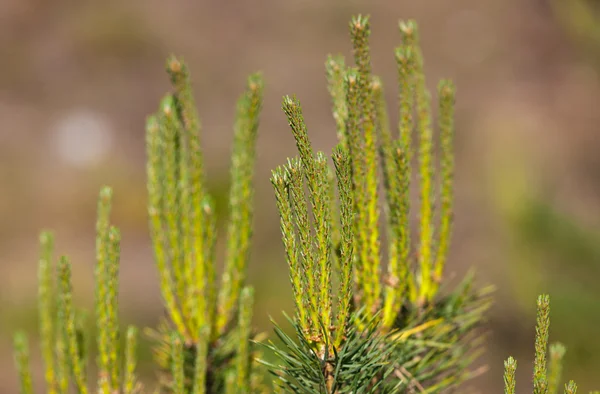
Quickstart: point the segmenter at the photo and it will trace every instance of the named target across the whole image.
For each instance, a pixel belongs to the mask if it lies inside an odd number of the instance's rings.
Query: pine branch
[[[230,211],[226,259],[221,288],[217,287],[216,260],[217,223],[212,199],[206,189],[201,148],[199,139],[200,123],[193,96],[189,72],[186,65],[176,57],[170,57],[166,66],[176,92],[163,98],[157,114],[148,121],[147,134],[149,211],[151,232],[161,284],[161,291],[170,322],[164,322],[157,331],[148,332],[156,341],[155,358],[162,369],[161,385],[169,392],[175,392],[181,384],[180,378],[175,379],[174,372],[181,373],[173,349],[174,334],[183,344],[183,386],[187,392],[201,393],[224,389],[229,371],[233,368],[237,353],[232,347],[240,316],[240,298],[245,281],[245,273],[249,255],[253,216],[253,179],[258,118],[261,109],[263,83],[260,75],[256,74],[248,78],[247,88],[238,101],[231,167]]]
[[[311,331],[315,341],[322,347],[325,343],[332,344],[329,328],[332,324],[331,276],[332,242],[331,208],[327,161],[325,156],[320,152],[315,156],[309,139],[300,104],[296,99],[285,97],[283,101],[283,108],[295,138],[301,160],[295,162],[291,161],[289,167],[292,205],[298,229],[304,263],[303,267],[308,277],[308,292],[310,300]],[[307,183],[314,227],[315,240],[313,249],[312,244],[307,205],[304,200],[303,176]]]
[[[378,336],[386,332],[385,347],[390,353],[389,361],[393,371],[384,376],[372,376],[368,386],[347,386],[363,390],[395,391],[425,386],[429,392],[438,392],[456,386],[473,375],[467,368],[479,356],[482,339],[475,332],[490,304],[487,290],[474,291],[470,277],[453,292],[432,302],[438,291],[438,284],[431,277],[441,277],[449,244],[452,203],[452,147],[454,90],[448,81],[440,85],[440,126],[442,138],[442,202],[439,249],[434,251],[432,126],[429,94],[425,88],[421,55],[414,22],[402,24],[403,45],[395,52],[401,89],[399,135],[394,139],[389,128],[381,81],[371,74],[368,43],[370,30],[367,17],[357,16],[350,24],[356,67],[342,71],[343,59],[328,57],[326,67],[339,143],[333,154],[338,189],[339,203],[333,205],[335,214],[322,202],[334,195],[327,181],[324,156],[313,152],[299,102],[288,97],[284,98],[284,107],[300,156],[274,171],[272,181],[275,188],[296,306],[299,344],[293,345],[291,339],[285,339],[287,350],[280,348],[280,356],[299,369],[293,379],[284,378],[281,386],[295,392],[302,392],[308,381],[323,385],[318,389],[328,391],[335,386],[335,373],[326,355],[340,351],[348,341],[348,331],[364,330],[364,317],[378,318],[382,325],[377,327]],[[413,107],[417,108],[420,140],[421,213],[420,255],[416,274],[410,258],[409,197],[412,149]],[[388,272],[381,282],[377,159],[381,158],[389,240],[388,249]],[[333,336],[327,331],[328,312],[322,313],[327,306],[334,266],[340,282]],[[341,231],[336,237],[336,265],[330,265],[329,260],[333,217],[340,217]],[[323,363],[320,372],[313,376],[311,370],[300,368],[316,355]],[[303,176],[307,182],[313,217],[312,229],[304,196]],[[293,362],[288,357],[291,351],[299,359]],[[309,258],[316,253],[322,260]],[[299,346],[306,340],[307,347]]]

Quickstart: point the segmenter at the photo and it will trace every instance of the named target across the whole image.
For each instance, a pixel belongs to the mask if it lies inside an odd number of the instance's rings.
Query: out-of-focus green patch
[[[596,230],[586,228],[574,220],[542,200],[532,199],[523,206],[512,227],[513,237],[516,241],[516,257],[511,265],[512,278],[522,296],[527,297],[540,291],[552,289],[553,299],[554,333],[570,348],[566,356],[569,360],[567,372],[582,373],[585,368],[596,369],[600,363],[597,356],[600,352],[600,343],[588,340],[597,334],[597,328],[600,324],[600,310],[597,305],[600,295],[597,284],[600,273],[600,236]],[[575,377],[582,383],[584,375]]]
[[[553,0],[550,2],[556,20],[561,24],[567,33],[582,50],[587,58],[588,57],[595,63],[597,67],[600,67],[600,2],[592,0]]]

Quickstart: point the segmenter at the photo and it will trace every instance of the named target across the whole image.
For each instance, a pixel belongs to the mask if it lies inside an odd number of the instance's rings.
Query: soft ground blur
[[[329,52],[349,54],[348,22],[354,13],[371,14],[374,69],[383,77],[391,107],[395,102],[394,46],[398,44],[397,20],[414,17],[420,25],[430,87],[443,77],[453,78],[458,86],[456,155],[457,159],[456,223],[448,275],[461,275],[470,267],[476,267],[480,282],[497,284],[497,300],[489,324],[491,334],[485,360],[491,370],[470,384],[479,391],[501,392],[502,360],[512,354],[519,359],[518,383],[525,389],[530,387],[536,294],[550,292],[552,308],[552,340],[560,340],[568,346],[566,377],[576,379],[584,392],[600,387],[595,372],[600,369],[600,291],[597,286],[600,275],[600,129],[600,29],[599,6],[586,0],[531,0],[313,1],[214,2],[141,0],[92,2],[23,0],[0,1],[0,374],[0,393],[13,393],[17,380],[12,364],[11,335],[19,327],[36,336],[35,291],[39,230],[55,229],[58,252],[72,256],[76,296],[84,307],[92,299],[95,204],[100,185],[109,184],[115,189],[113,221],[123,230],[121,305],[123,322],[153,326],[161,312],[145,214],[144,122],[169,86],[163,66],[169,52],[184,56],[190,66],[204,129],[202,135],[210,181],[222,207],[226,207],[229,155],[235,101],[249,73],[262,69],[267,83],[258,147],[256,232],[249,279],[257,288],[256,326],[269,332],[268,314],[282,321],[281,310],[293,310],[273,194],[269,182],[270,170],[297,152],[279,104],[283,94],[297,94],[302,103],[312,139],[318,149],[329,151],[336,140],[324,75],[324,59]]]

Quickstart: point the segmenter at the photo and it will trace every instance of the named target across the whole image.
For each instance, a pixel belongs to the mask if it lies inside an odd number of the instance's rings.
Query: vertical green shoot
[[[185,254],[184,258],[183,287],[178,293],[184,292],[186,301],[184,307],[183,313],[189,328],[192,339],[197,340],[198,328],[207,322],[208,307],[205,298],[206,290],[211,284],[207,278],[207,273],[210,269],[207,259],[207,245],[208,231],[204,207],[205,191],[205,181],[203,157],[199,136],[201,127],[194,100],[189,71],[186,65],[180,60],[172,55],[167,61],[167,71],[175,88],[174,101],[177,111],[180,128],[181,152],[179,160],[182,213],[181,220],[183,234],[182,239]],[[190,313],[194,318],[190,319]]]
[[[410,251],[410,227],[409,223],[410,201],[410,189],[412,169],[411,165],[412,155],[412,136],[414,125],[413,115],[414,99],[414,79],[415,69],[413,49],[410,43],[396,49],[395,55],[398,74],[399,96],[399,122],[398,126],[399,138],[394,154],[399,182],[398,208],[389,214],[397,216],[396,242],[398,246],[396,247],[399,261],[396,276],[399,280],[404,282],[408,292],[408,298],[414,303],[417,298],[417,291],[414,278],[410,270],[411,266],[409,261]],[[403,297],[403,288],[399,286],[397,292],[397,297]],[[405,37],[409,32],[402,30]]]
[[[285,97],[283,101],[283,108],[293,133],[300,156],[300,161],[291,161],[289,168],[292,194],[292,203],[298,228],[305,271],[309,287],[308,292],[310,299],[313,334],[319,336],[321,324],[325,327],[331,326],[331,301],[328,296],[330,289],[329,275],[331,252],[331,229],[329,221],[330,216],[329,191],[326,163],[321,155],[315,156],[307,131],[299,101],[295,98]],[[307,205],[304,199],[303,175],[307,182],[314,222],[316,239],[316,251],[312,249],[313,240],[311,236]]]
[[[182,341],[177,333],[173,333],[171,345],[172,369],[171,371],[173,379],[173,393],[185,393],[185,380],[184,357],[184,345]]]
[[[307,278],[312,335],[316,341],[322,344],[332,344],[329,328],[332,324],[331,275],[332,243],[332,228],[331,197],[329,171],[326,157],[321,151],[315,155],[309,139],[304,121],[300,104],[297,99],[285,97],[283,101],[283,108],[293,133],[300,156],[300,160],[291,160],[288,164],[288,170],[290,177],[291,201],[298,230],[304,274]],[[308,205],[305,201],[303,177],[306,180],[314,228],[314,236],[311,230]]]
[[[109,219],[111,207],[112,191],[109,187],[105,187],[101,190],[98,202],[98,214],[96,228],[97,233],[96,246],[96,315],[97,319],[99,356],[98,365],[99,374],[98,379],[99,390],[108,392],[119,387],[119,369],[118,356],[119,352],[118,335],[119,330],[118,313],[118,283],[120,251],[120,234],[117,229],[109,225]]]
[[[110,380],[113,390],[118,388],[120,379],[119,372],[119,355],[120,351],[119,340],[118,300],[119,273],[120,247],[120,240],[121,238],[119,230],[111,225],[108,235],[108,245],[109,249],[108,258],[108,265],[106,275],[106,282],[108,289],[108,296],[106,300],[108,311],[108,334],[109,342],[108,347],[110,354]]]
[[[239,330],[239,345],[236,357],[236,362],[237,392],[243,394],[248,394],[251,392],[250,381],[251,356],[250,345],[251,333],[252,311],[254,299],[253,298],[254,290],[250,287],[245,287],[242,292],[240,300],[240,310],[238,326]]]
[[[41,336],[41,348],[45,366],[45,378],[47,386],[48,394],[57,394],[55,367],[54,344],[55,346],[55,329],[53,316],[54,306],[54,294],[52,274],[52,259],[54,248],[54,238],[51,232],[45,231],[40,235],[41,253],[38,271],[38,279],[39,283],[38,292],[39,324]]]
[[[362,231],[361,227],[364,223],[364,191],[363,187],[364,171],[364,146],[363,137],[359,130],[360,118],[358,77],[358,73],[355,68],[351,68],[346,71],[345,81],[348,115],[345,127],[347,138],[347,142],[351,167],[351,174],[353,197],[353,249],[356,253],[355,266],[355,281],[357,286],[358,296],[362,298],[366,297],[366,284],[364,264],[365,264],[364,256],[363,239],[360,235]]]
[[[325,74],[327,78],[327,90],[331,98],[333,119],[334,119],[336,127],[337,140],[344,148],[348,149],[347,142],[346,124],[348,117],[348,108],[346,100],[346,89],[345,85],[346,67],[344,56],[340,55],[328,55],[325,64]],[[329,197],[331,205],[332,222],[331,223],[331,236],[333,251],[336,256],[340,253],[340,229],[338,225],[340,220],[339,215],[339,211],[334,208],[337,208],[335,172],[328,167],[329,181]],[[334,259],[334,264],[339,264],[339,259]],[[336,269],[340,269],[339,265],[336,265]]]
[[[175,286],[176,294],[181,312],[184,317],[190,316],[189,305],[184,301],[186,296],[186,283],[184,273],[184,265],[182,245],[183,237],[181,225],[182,210],[179,185],[180,181],[180,159],[182,139],[181,121],[178,116],[175,99],[171,95],[167,95],[162,101],[159,119],[160,127],[163,132],[164,152],[163,170],[164,174],[164,213],[166,221],[166,231]]]
[[[340,201],[341,240],[340,255],[340,289],[338,297],[338,302],[334,346],[339,347],[343,340],[345,333],[346,324],[350,315],[350,303],[352,295],[352,272],[354,252],[353,246],[353,231],[354,227],[353,218],[353,204],[351,170],[351,160],[348,152],[340,142],[333,153],[333,160],[336,171]]]
[[[210,337],[210,326],[206,325],[200,328],[199,339],[198,343],[196,345],[196,357],[194,365],[195,369],[194,374],[193,394],[206,394],[206,382],[207,364],[208,348]]]
[[[136,356],[137,346],[137,330],[134,326],[129,326],[127,332],[126,341],[125,364],[125,369],[123,391],[124,394],[132,394],[139,391],[139,384],[136,377],[135,372],[137,360]]]
[[[71,265],[67,258],[63,256],[59,261],[59,306],[60,314],[59,318],[62,322],[63,337],[67,345],[69,361],[73,377],[79,393],[83,394],[87,394],[88,390],[85,377],[84,362],[81,357],[80,346],[77,336],[75,318],[72,302]]]
[[[566,349],[564,345],[560,343],[554,343],[550,345],[549,355],[548,376],[548,394],[558,394],[558,391],[560,384],[562,372],[562,361],[565,354],[566,353]]]
[[[311,197],[313,208],[314,223],[316,228],[316,239],[317,247],[316,256],[319,275],[319,288],[320,322],[328,333],[332,324],[332,306],[331,291],[332,267],[331,263],[332,255],[332,242],[331,238],[332,228],[331,223],[332,219],[329,183],[329,171],[327,159],[323,152],[318,152],[315,161],[317,173],[318,186],[314,194],[311,192]],[[331,339],[326,342],[331,344]]]
[[[107,275],[109,260],[110,247],[108,238],[109,234],[109,220],[111,208],[112,193],[112,189],[108,187],[103,187],[99,195],[97,207],[96,236],[96,297],[95,304],[98,333],[98,349],[99,353],[98,360],[98,389],[104,392],[111,392],[111,387],[110,374],[109,370],[111,363],[110,326],[109,303],[108,304],[109,281]]]
[[[359,159],[364,160],[361,164],[363,171],[361,175],[365,178],[359,180],[362,184],[358,192],[363,194],[365,206],[359,208],[360,225],[359,236],[362,240],[361,245],[365,284],[365,300],[368,313],[373,315],[379,306],[381,290],[379,272],[380,265],[379,228],[379,212],[377,192],[377,170],[378,164],[377,157],[376,112],[374,103],[369,43],[370,30],[369,17],[359,16],[353,18],[350,24],[354,58],[358,73],[358,104],[360,117],[359,126],[364,140],[364,155]]]
[[[515,394],[516,379],[515,378],[517,363],[513,357],[509,357],[504,363],[504,394]]]
[[[199,332],[201,333],[204,326],[208,330],[211,338],[217,338],[219,335],[217,328],[217,297],[216,254],[217,232],[217,220],[214,208],[215,204],[212,198],[207,195],[203,201],[202,210],[204,215],[205,239],[206,249],[205,253],[206,269],[205,275],[207,284],[207,297],[208,321],[202,325],[199,324]],[[200,315],[196,318],[199,322],[204,320]],[[200,308],[197,313],[200,314]],[[198,340],[201,341],[200,337]]]
[[[163,141],[162,131],[157,117],[153,116],[148,118],[146,129],[147,157],[147,165],[148,209],[150,220],[150,229],[156,262],[159,274],[161,293],[168,313],[180,333],[187,333],[183,318],[177,304],[171,271],[168,265],[168,253],[164,228],[164,212],[163,207],[165,196],[164,182],[163,159],[165,148]]]
[[[413,113],[415,98],[415,83],[416,69],[414,41],[413,35],[415,31],[413,25],[414,21],[400,22],[400,29],[403,40],[403,45],[395,49],[395,57],[397,69],[398,83],[399,119],[398,128],[401,145],[407,156],[409,163],[412,159],[412,135],[415,123]]]
[[[405,41],[411,48],[414,57],[415,71],[415,89],[418,131],[419,139],[419,156],[420,198],[421,202],[420,211],[420,238],[419,253],[420,285],[418,302],[421,306],[426,302],[432,286],[433,234],[433,165],[432,156],[433,144],[431,118],[431,97],[426,87],[423,65],[423,57],[418,46],[418,36],[417,25],[413,20],[400,25]]]
[[[346,125],[348,114],[348,110],[346,100],[346,92],[344,87],[345,71],[345,62],[344,57],[340,55],[336,56],[329,55],[326,61],[326,73],[328,84],[328,90],[332,99],[333,105],[333,116],[336,124],[338,141],[339,141],[345,149],[347,146]]]
[[[249,77],[246,90],[238,101],[231,168],[231,186],[229,203],[230,213],[228,232],[228,242],[226,264],[219,304],[220,312],[218,318],[217,328],[221,331],[232,318],[233,310],[237,308],[241,291],[245,280],[245,272],[249,257],[250,242],[252,234],[253,208],[253,183],[254,167],[256,156],[256,141],[259,122],[259,116],[262,106],[263,79],[258,73]]]
[[[396,151],[395,147],[396,143],[391,134],[382,84],[379,78],[375,78],[373,84],[373,91],[377,109],[377,129],[381,140],[380,153],[383,170],[383,180],[385,193],[388,234],[388,262],[387,273],[385,277],[385,293],[383,309],[383,324],[386,328],[391,326],[397,314],[399,295],[398,288],[405,280],[399,276],[401,259],[400,257],[401,247],[398,242],[401,238],[399,217],[401,208],[402,192],[400,185],[402,179],[400,175],[397,161],[395,157]]]
[[[21,394],[33,394],[33,388],[31,372],[29,362],[29,347],[26,335],[22,332],[18,332],[14,337],[15,357],[15,361],[19,376],[19,386]]]
[[[546,356],[548,349],[550,314],[549,295],[542,295],[538,297],[537,304],[537,318],[535,342],[535,349],[534,372],[533,378],[534,390],[534,394],[546,394],[548,390],[547,369],[547,363]]]
[[[180,279],[177,285],[181,288],[177,291],[180,298],[184,294],[181,300],[182,312],[186,320],[192,339],[196,341],[196,325],[201,323],[206,317],[206,303],[202,287],[205,283],[196,281],[195,272],[197,265],[204,267],[204,259],[196,260],[194,252],[194,235],[192,231],[194,215],[194,208],[192,198],[190,179],[193,171],[190,167],[191,159],[191,140],[196,138],[187,130],[183,130],[181,118],[181,110],[182,104],[178,101],[179,97],[174,94],[174,103],[178,111],[177,121],[180,134],[179,138],[178,173],[179,177],[178,184],[179,203],[180,207],[178,218],[181,233],[180,240],[182,248],[181,265]]]
[[[306,284],[306,278],[302,264],[300,250],[295,232],[294,215],[290,200],[291,176],[288,171],[288,168],[280,166],[272,172],[271,181],[275,191],[276,201],[278,210],[280,217],[280,225],[287,262],[290,270],[290,278],[298,319],[302,328],[305,333],[309,333],[309,315],[312,308],[309,298],[308,289],[311,286]]]
[[[433,298],[439,287],[448,252],[450,242],[452,222],[453,198],[453,184],[454,162],[453,152],[454,118],[455,86],[450,80],[442,80],[438,86],[439,104],[439,126],[441,138],[441,205],[439,235],[439,240],[433,276],[433,285],[429,297],[429,301]]]
[[[296,158],[289,161],[286,169],[289,182],[289,197],[293,213],[292,220],[297,229],[297,235],[299,242],[299,250],[298,254],[301,259],[301,270],[298,274],[305,278],[306,288],[306,292],[304,296],[308,302],[309,320],[311,335],[319,335],[314,332],[315,325],[318,325],[319,303],[319,295],[317,288],[320,272],[315,264],[316,260],[313,257],[312,240],[311,230],[307,204],[305,200],[303,177],[304,173],[300,158]]]
[[[56,325],[56,376],[58,393],[65,394],[68,392],[69,380],[69,365],[68,352],[66,340],[64,333],[64,314],[60,307],[60,292],[58,292],[58,303]]]

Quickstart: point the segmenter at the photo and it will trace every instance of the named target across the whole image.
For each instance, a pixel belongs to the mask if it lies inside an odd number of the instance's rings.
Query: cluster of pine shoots
[[[277,342],[267,341],[251,327],[254,292],[246,280],[253,224],[255,147],[264,86],[260,74],[251,75],[238,103],[234,128],[225,261],[220,279],[216,251],[218,229],[214,202],[207,190],[200,139],[201,127],[187,67],[180,59],[171,56],[166,65],[174,90],[163,98],[157,112],[148,118],[146,129],[149,228],[166,316],[157,328],[145,331],[153,344],[158,393],[391,393],[410,392],[437,393],[453,388],[477,374],[470,367],[481,351],[480,325],[490,304],[490,288],[474,289],[471,274],[456,289],[441,289],[452,226],[454,104],[455,90],[451,81],[440,81],[437,93],[439,167],[435,162],[431,96],[427,90],[416,22],[400,22],[400,45],[395,51],[398,82],[398,125],[391,128],[381,80],[372,73],[369,48],[370,27],[368,17],[356,16],[350,22],[354,65],[346,65],[343,56],[330,56],[325,63],[339,142],[330,156],[313,150],[298,99],[285,97],[282,105],[300,154],[273,171],[272,178],[296,311],[289,319],[295,331],[292,335],[274,323]],[[39,321],[46,393],[55,394],[98,392],[104,394],[146,392],[136,371],[137,328],[129,327],[122,338],[118,309],[120,233],[110,222],[112,190],[104,186],[98,200],[96,252],[95,346],[91,347],[85,315],[74,309],[69,258],[59,257],[55,275],[52,232],[41,234],[42,253],[39,265]],[[554,394],[563,347],[553,346],[550,378],[546,380],[547,298],[541,298],[542,314],[536,350],[535,393]],[[15,335],[16,357],[22,394],[34,393],[26,335]],[[506,392],[513,394],[516,363],[510,358],[506,364]],[[411,206],[410,189],[419,189],[418,210]],[[575,384],[569,383],[567,393],[575,393]],[[96,364],[89,363],[89,354],[95,355]],[[413,172],[418,172],[418,183],[413,181]]]

